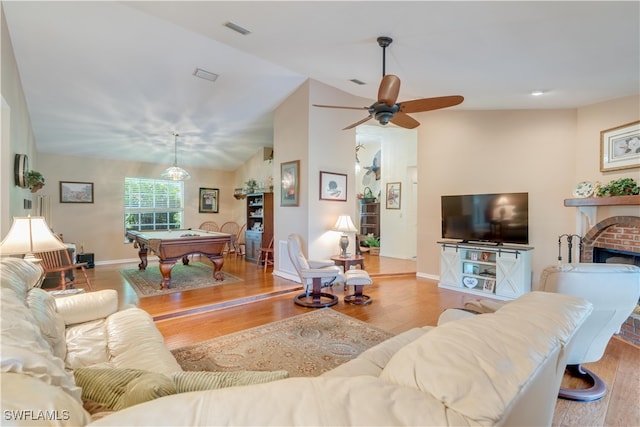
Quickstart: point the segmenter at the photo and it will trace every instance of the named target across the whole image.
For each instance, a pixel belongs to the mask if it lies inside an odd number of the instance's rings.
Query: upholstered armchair
[[[328,293],[322,292],[322,288],[338,283],[344,283],[345,277],[341,267],[335,265],[334,261],[328,260],[307,260],[302,249],[301,237],[296,234],[290,234],[288,238],[287,248],[290,259],[296,270],[305,289],[305,293],[296,296],[294,300],[296,304],[306,307],[315,308],[329,307],[338,303],[338,296]]]
[[[595,362],[601,359],[613,334],[617,333],[624,322],[631,314],[638,303],[640,296],[640,267],[622,264],[590,263],[579,263],[577,264],[564,264],[547,267],[542,273],[538,285],[533,290],[566,294],[584,298],[593,304],[594,310],[577,333],[567,361],[567,371],[572,375],[590,384],[591,387],[583,389],[571,389],[561,388],[559,396],[568,399],[582,401],[591,401],[599,399],[606,394],[606,386],[603,380],[594,373],[581,365],[585,363]],[[503,303],[486,300],[465,303],[465,308],[479,312],[491,312],[499,308]]]

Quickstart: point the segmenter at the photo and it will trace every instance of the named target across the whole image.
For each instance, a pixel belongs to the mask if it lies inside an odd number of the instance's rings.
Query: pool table
[[[139,265],[139,270],[145,270],[147,265],[147,253],[149,249],[157,255],[160,261],[159,267],[162,277],[160,289],[171,288],[171,271],[178,259],[182,259],[183,265],[188,265],[188,254],[204,254],[211,260],[214,265],[213,277],[217,280],[223,280],[224,276],[221,271],[224,262],[223,255],[225,245],[232,246],[234,236],[226,233],[212,232],[196,229],[178,229],[176,230],[126,231],[126,236],[129,241],[134,243],[134,247],[139,249],[138,254],[141,261]]]

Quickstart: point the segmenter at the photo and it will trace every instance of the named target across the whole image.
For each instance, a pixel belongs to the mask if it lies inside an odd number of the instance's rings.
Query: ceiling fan
[[[342,109],[368,110],[369,115],[365,118],[344,128],[343,130],[351,129],[373,118],[375,118],[381,125],[385,125],[390,122],[398,126],[409,129],[413,129],[420,125],[420,123],[407,114],[436,110],[457,105],[463,102],[464,98],[458,95],[419,99],[396,103],[399,94],[400,84],[400,78],[391,74],[385,74],[386,50],[393,40],[389,37],[382,36],[377,38],[377,42],[383,50],[383,67],[382,71],[383,77],[379,87],[377,102],[368,107],[354,107],[312,104],[316,107]]]

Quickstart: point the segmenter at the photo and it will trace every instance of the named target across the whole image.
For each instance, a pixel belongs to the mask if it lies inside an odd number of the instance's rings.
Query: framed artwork
[[[341,201],[347,201],[347,174],[342,174],[323,171],[320,171],[320,187],[319,196],[320,200]]]
[[[199,213],[219,213],[219,189],[209,188],[199,188]]]
[[[300,160],[281,163],[281,206],[299,206],[299,176]]]
[[[600,171],[604,172],[609,171],[636,168],[640,167],[640,120],[613,128],[601,131],[601,142],[600,153],[601,160]]]
[[[495,280],[491,279],[487,279],[489,280],[485,280],[483,286],[483,290],[484,292],[493,293],[495,292]]]
[[[401,205],[401,183],[399,182],[386,183],[386,209],[400,209]]]
[[[94,203],[94,185],[90,182],[75,182],[59,181],[60,191],[60,203]]]

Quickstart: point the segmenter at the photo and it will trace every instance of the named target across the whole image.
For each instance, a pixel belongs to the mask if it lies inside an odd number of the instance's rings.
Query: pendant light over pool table
[[[173,132],[174,138],[174,162],[173,166],[168,168],[162,172],[161,177],[164,179],[178,181],[187,180],[191,178],[190,174],[185,170],[179,167],[177,163],[177,138],[179,135],[177,132]]]

